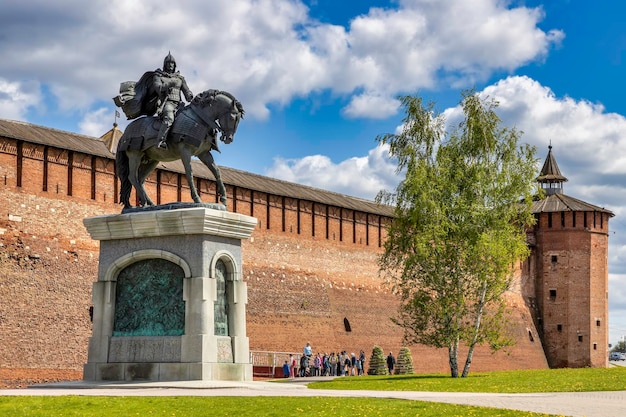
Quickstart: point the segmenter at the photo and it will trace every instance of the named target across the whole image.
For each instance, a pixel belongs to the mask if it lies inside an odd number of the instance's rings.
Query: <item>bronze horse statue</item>
[[[195,96],[191,103],[180,110],[177,114],[168,136],[167,149],[157,148],[157,137],[161,122],[158,117],[142,117],[130,123],[119,141],[116,156],[116,172],[121,182],[120,193],[120,201],[124,206],[123,211],[132,208],[130,197],[133,186],[136,190],[137,198],[141,207],[154,206],[144,187],[145,180],[161,161],[167,162],[179,159],[182,161],[193,201],[197,203],[202,202],[194,183],[191,162],[193,155],[207,166],[216,179],[218,193],[222,204],[226,205],[227,200],[225,188],[218,168],[211,153],[212,148],[219,151],[215,133],[220,132],[220,140],[227,144],[233,141],[239,122],[244,116],[243,105],[229,93],[216,90],[208,90]]]

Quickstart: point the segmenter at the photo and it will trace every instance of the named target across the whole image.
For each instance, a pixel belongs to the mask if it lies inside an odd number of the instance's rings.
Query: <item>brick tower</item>
[[[537,220],[534,230],[535,244],[528,264],[535,267],[534,282],[536,302],[536,323],[550,367],[607,367],[608,331],[608,223],[613,212],[563,194],[563,184],[568,179],[561,174],[550,146],[549,151],[537,181],[545,192],[545,197],[533,204],[533,212]]]

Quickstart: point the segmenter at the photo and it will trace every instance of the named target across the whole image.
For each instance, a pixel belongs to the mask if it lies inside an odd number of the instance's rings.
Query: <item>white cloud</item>
[[[46,86],[61,110],[85,112],[114,96],[120,81],[137,80],[144,71],[160,67],[164,56],[170,49],[194,93],[214,87],[230,91],[245,103],[249,116],[262,119],[269,117],[269,104],[283,105],[312,92],[327,90],[353,100],[343,112],[349,117],[379,117],[391,113],[395,94],[438,86],[440,75],[448,82],[468,85],[497,71],[508,70],[544,57],[548,50],[558,44],[563,35],[557,31],[543,31],[536,26],[543,17],[540,9],[510,6],[499,0],[477,0],[401,1],[395,9],[374,9],[352,20],[348,28],[314,21],[303,2],[278,0],[200,1],[177,2],[144,0],[131,2],[123,0],[81,2],[77,0],[34,1],[5,3],[0,21],[0,38],[7,40],[0,45],[3,56],[3,75],[9,83],[25,80],[37,80]]]
[[[329,157],[322,155],[313,155],[298,159],[291,159],[275,158],[274,165],[264,173],[271,177],[333,191],[344,194],[372,200],[380,190],[392,190],[396,185],[398,178],[395,174],[396,165],[389,158],[387,144],[370,150],[367,156],[350,158],[335,164]]]
[[[625,336],[626,336],[626,292],[624,283],[626,283],[626,274],[612,274],[609,279],[609,309],[610,313],[609,318],[609,342],[615,344]]]
[[[42,96],[39,89],[39,84],[35,82],[10,82],[4,79],[0,78],[0,118],[16,120],[24,120],[26,114],[29,109],[40,106]]]
[[[112,128],[115,119],[114,114],[109,108],[102,107],[94,111],[87,113],[79,123],[79,132],[82,134],[95,137],[99,137]],[[120,124],[127,125],[126,121],[122,120]],[[122,131],[125,126],[119,126]],[[120,123],[120,120],[116,121]]]
[[[620,114],[606,113],[603,106],[583,100],[577,101],[568,97],[559,98],[547,87],[525,76],[511,76],[487,87],[479,94],[499,101],[498,113],[506,126],[514,127],[523,132],[522,141],[537,146],[541,164],[547,153],[547,147],[551,143],[561,171],[569,180],[565,185],[566,192],[591,203],[618,210],[626,205],[626,153],[615,151],[626,149],[626,118]],[[353,158],[334,164],[328,157],[319,155],[289,160],[277,159],[268,174],[290,181],[301,182],[337,191],[330,181],[323,180],[327,172],[331,174],[340,167],[354,170],[348,177],[360,176],[368,168],[392,165],[390,161],[382,156],[387,154],[378,148],[373,148],[366,157]],[[443,111],[449,124],[457,124],[461,115],[461,110],[459,106]],[[385,180],[380,183],[389,183],[388,170],[371,170],[370,174],[385,174]]]
[[[626,118],[618,114],[605,112],[605,108],[600,104],[595,104],[585,100],[575,100],[569,97],[557,98],[550,89],[527,77],[510,77],[484,89],[483,95],[495,98],[500,104],[498,112],[506,124],[515,126],[525,132],[523,140],[539,146],[540,155],[546,151],[546,146],[551,142],[557,157],[557,162],[570,169],[561,169],[569,179],[572,187],[585,186],[597,186],[615,183],[611,175],[626,175],[626,154],[615,150],[626,150]],[[621,187],[626,185],[620,180]],[[600,193],[607,194],[598,189]]]
[[[377,94],[369,94],[366,93],[354,96],[349,105],[344,108],[343,112],[347,117],[352,118],[360,117],[376,119],[383,119],[393,115],[396,113],[400,105],[399,101],[390,97]]]

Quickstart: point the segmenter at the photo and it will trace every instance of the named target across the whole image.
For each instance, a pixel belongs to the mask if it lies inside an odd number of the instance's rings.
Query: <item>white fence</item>
[[[286,360],[291,365],[290,361],[291,355],[295,357],[298,364],[300,359],[300,353],[290,352],[253,351],[250,351],[250,362],[253,366],[253,372],[254,376],[274,377],[276,368],[281,369]],[[263,367],[263,370],[258,369]]]

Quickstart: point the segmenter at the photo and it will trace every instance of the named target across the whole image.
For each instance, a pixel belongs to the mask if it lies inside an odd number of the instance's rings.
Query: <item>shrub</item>
[[[369,362],[368,375],[387,375],[388,373],[386,363],[386,359],[384,355],[383,350],[378,346],[374,346],[371,357]]]
[[[411,353],[408,347],[402,347],[399,352],[396,364],[395,370],[395,374],[413,374],[414,372]]]

